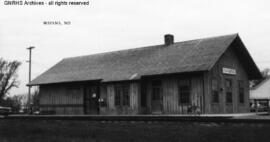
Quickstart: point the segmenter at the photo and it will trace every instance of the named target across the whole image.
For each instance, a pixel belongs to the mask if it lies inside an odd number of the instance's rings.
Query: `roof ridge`
[[[229,34],[231,35],[226,35],[203,38],[176,42],[171,45],[166,45],[162,44],[129,49],[114,51],[100,53],[81,56],[65,58],[43,73],[31,81],[29,85],[48,84],[53,83],[78,81],[99,79],[105,82],[127,80],[134,80],[139,79],[143,76],[152,75],[165,74],[189,72],[200,71],[207,71],[214,61],[216,63],[216,58],[226,49],[230,43],[238,37],[238,34]],[[133,78],[133,76],[136,72],[139,75]]]
[[[104,55],[113,53],[122,52],[136,50],[142,50],[146,48],[153,47],[163,46],[163,44],[158,44],[160,45],[156,45],[148,46],[140,47],[128,49],[117,50],[113,51],[109,51],[98,53],[97,53],[86,55],[79,56],[69,57],[63,58],[66,59],[72,59],[76,58],[85,57],[97,55]]]
[[[228,49],[226,48],[220,53],[220,54],[218,58],[217,57],[216,61],[213,62],[211,66],[210,66],[208,70],[212,69],[215,65],[216,63],[226,51]],[[228,36],[235,36],[228,46],[227,47],[229,47],[233,42],[236,38],[237,37],[239,37],[238,33],[234,33],[236,34],[227,35]],[[218,36],[221,37],[223,36]],[[217,36],[217,38],[218,38],[218,37]],[[226,36],[226,35],[225,35],[225,36]]]
[[[157,45],[152,45],[140,47],[133,48],[127,49],[123,49],[119,50],[111,51],[104,52],[91,54],[79,56],[69,57],[63,58],[63,60],[66,59],[68,59],[81,58],[95,55],[96,56],[104,55],[114,53],[121,52],[125,52],[135,50],[135,51],[138,50],[142,50],[146,48],[154,47],[158,47],[165,46],[164,44],[155,44]],[[215,36],[206,37],[195,39],[182,41],[176,42],[173,44],[178,44],[186,42],[198,41],[199,39],[201,43],[202,39],[203,40],[213,39],[218,38],[230,36],[236,36],[239,34],[237,33],[232,33],[234,34],[230,34]]]

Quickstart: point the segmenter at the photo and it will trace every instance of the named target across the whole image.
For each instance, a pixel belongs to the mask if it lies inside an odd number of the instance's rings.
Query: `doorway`
[[[234,96],[233,98],[234,94],[233,91],[233,79],[229,78],[225,78],[225,84],[224,82],[225,86],[225,113],[233,113],[233,106],[234,108],[233,104],[234,100],[233,101]]]
[[[163,102],[162,104],[163,99],[162,94],[162,90],[161,81],[159,80],[156,80],[152,81],[152,86],[151,101],[151,106],[152,114],[161,114],[162,112],[162,110],[163,106],[162,108]]]
[[[97,85],[93,85],[91,86],[87,86],[85,90],[84,104],[85,104],[84,106],[85,114],[94,115],[100,114],[99,113],[99,103],[98,101],[100,97],[99,94],[99,87]]]

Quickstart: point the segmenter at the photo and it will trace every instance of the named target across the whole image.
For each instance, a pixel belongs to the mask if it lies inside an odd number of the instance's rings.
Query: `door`
[[[152,81],[152,90],[151,99],[152,97],[151,102],[151,109],[153,114],[161,114],[162,112],[162,107],[163,109],[162,105],[163,105],[162,99],[163,101],[162,96],[161,81],[159,80],[154,80],[156,81]]]
[[[225,113],[233,113],[233,97],[234,99],[233,95],[234,97],[233,88],[233,79],[229,78],[225,78],[225,84],[224,82],[225,86]]]
[[[86,86],[85,93],[85,114],[88,114],[95,115],[99,114],[99,101],[98,103],[99,97],[99,91],[98,86],[88,86],[87,88]]]

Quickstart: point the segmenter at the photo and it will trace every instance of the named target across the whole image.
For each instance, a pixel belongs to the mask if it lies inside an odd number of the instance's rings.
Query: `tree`
[[[34,106],[38,107],[39,105],[39,91],[37,88],[32,95],[32,100],[31,101]]]
[[[270,68],[269,70],[269,68],[265,68],[265,69],[261,71],[261,73],[263,77],[263,79],[267,78],[269,75]]]
[[[3,100],[4,96],[5,98],[6,96],[13,87],[18,87],[19,84],[17,72],[19,67],[21,64],[21,62],[15,60],[13,61],[9,61],[5,60],[2,58],[0,58],[0,101]]]
[[[32,113],[36,111],[39,111],[39,90],[37,87],[36,89],[33,93],[32,95],[31,93],[31,100],[30,98],[31,102],[31,109]]]
[[[23,96],[21,95],[13,95],[15,96],[10,96],[5,98],[5,99],[2,100],[1,105],[7,107],[11,107],[13,112],[19,112],[19,111],[22,107]]]

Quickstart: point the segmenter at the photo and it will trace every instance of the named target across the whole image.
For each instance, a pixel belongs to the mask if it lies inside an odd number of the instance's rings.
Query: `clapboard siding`
[[[39,104],[40,102],[41,111],[48,111],[53,112],[57,114],[83,114],[83,90],[82,86],[77,86],[67,87],[64,85],[41,85],[40,87]]]

